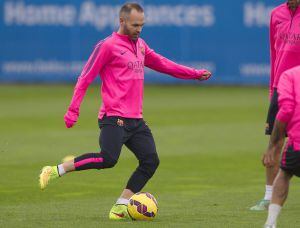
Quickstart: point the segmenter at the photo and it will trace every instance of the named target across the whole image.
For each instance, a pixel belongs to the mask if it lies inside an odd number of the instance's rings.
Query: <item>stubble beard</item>
[[[135,41],[139,38],[137,37],[133,37],[130,32],[130,31],[127,26],[126,24],[125,24],[123,29],[126,36],[127,34],[130,38],[131,39]]]

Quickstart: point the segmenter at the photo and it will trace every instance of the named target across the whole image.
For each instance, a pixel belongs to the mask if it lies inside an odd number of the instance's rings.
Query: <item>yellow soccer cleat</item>
[[[57,166],[45,166],[44,168],[43,166],[41,173],[39,177],[39,181],[40,187],[42,190],[45,189],[48,184],[50,180],[53,180],[59,177],[58,170],[57,171]]]
[[[115,204],[112,208],[109,213],[109,219],[114,220],[119,220],[130,219],[127,209],[127,205],[121,204]]]

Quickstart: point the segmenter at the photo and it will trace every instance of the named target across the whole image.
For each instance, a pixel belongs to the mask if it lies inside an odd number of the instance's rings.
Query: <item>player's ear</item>
[[[123,26],[125,22],[124,18],[122,17],[120,17],[119,20],[120,25]]]
[[[119,22],[121,26],[124,26],[126,22],[126,18],[123,16],[122,15],[119,19]]]

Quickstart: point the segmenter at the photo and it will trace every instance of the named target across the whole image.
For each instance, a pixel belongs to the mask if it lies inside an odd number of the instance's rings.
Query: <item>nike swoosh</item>
[[[121,55],[124,55],[127,51],[128,50],[120,52]]]
[[[123,218],[125,215],[123,213],[121,214],[113,212],[112,213],[119,217]]]

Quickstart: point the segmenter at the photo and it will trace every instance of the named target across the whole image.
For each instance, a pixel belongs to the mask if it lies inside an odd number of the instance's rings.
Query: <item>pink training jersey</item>
[[[300,65],[284,72],[280,78],[277,90],[278,90],[278,95],[279,111],[276,118],[278,120],[287,123],[287,132],[289,139],[288,145],[293,145],[294,150],[300,150]]]
[[[198,70],[177,64],[156,53],[148,47],[144,40],[140,38],[136,41],[131,40],[127,35],[122,35],[115,32],[104,40],[98,43],[84,68],[79,78],[75,87],[73,97],[68,110],[79,116],[79,108],[88,87],[95,77],[100,74],[102,83],[101,94],[103,102],[99,112],[98,118],[101,119],[104,115],[111,116],[119,116],[127,118],[142,118],[143,97],[144,79],[144,66],[148,67],[159,72],[171,75],[178,78],[185,79],[196,79],[201,77],[206,70]]]
[[[279,79],[282,73],[287,70],[300,64],[300,6],[294,12],[288,8],[287,3],[284,3],[274,9],[271,14],[270,27],[270,46],[271,64],[270,87],[270,99],[273,93],[273,89],[277,87]]]

